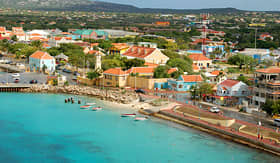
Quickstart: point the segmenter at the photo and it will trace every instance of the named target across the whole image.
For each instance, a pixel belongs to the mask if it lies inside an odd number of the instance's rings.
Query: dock
[[[0,87],[0,92],[20,92],[24,89],[30,88],[32,86],[29,84],[16,84],[11,83],[7,84],[1,84]]]

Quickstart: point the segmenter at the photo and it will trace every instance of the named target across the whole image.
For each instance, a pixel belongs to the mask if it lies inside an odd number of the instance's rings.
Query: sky
[[[280,0],[100,0],[98,1],[103,1],[117,3],[135,5],[133,6],[144,8],[163,8],[184,9],[192,9],[211,8],[218,8],[231,7],[246,10],[270,11],[272,10],[276,11],[280,11]]]

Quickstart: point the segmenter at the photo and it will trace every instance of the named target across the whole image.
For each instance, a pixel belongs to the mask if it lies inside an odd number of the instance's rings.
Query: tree
[[[182,74],[183,76],[183,71],[181,70],[177,70],[179,71],[175,71],[169,75],[173,78],[176,79],[178,79]]]
[[[242,68],[243,65],[248,66],[254,67],[257,63],[257,61],[250,56],[245,55],[241,54],[237,54],[233,56],[231,56],[228,60],[228,62],[229,64],[238,65],[241,70]]]
[[[60,54],[61,53],[59,49],[60,48],[54,47],[51,48],[46,51],[52,56],[56,56]]]
[[[112,68],[118,67],[122,67],[122,62],[120,60],[114,59],[104,59],[106,60],[102,60],[102,69],[105,70]]]
[[[11,38],[12,41],[17,42],[18,40],[17,36],[15,35],[14,34]]]
[[[156,78],[169,78],[170,76],[168,73],[168,71],[170,67],[168,66],[159,66],[154,70],[154,74],[153,77]]]
[[[100,75],[101,74],[96,71],[92,71],[94,72],[88,72],[87,74],[87,78],[91,80],[92,80],[99,77]]]
[[[99,44],[98,46],[106,51],[107,51],[113,46],[110,41],[104,41],[100,43]]]
[[[169,57],[169,59],[181,58],[180,57],[180,55],[178,53],[171,50],[163,50],[162,53],[168,57]]]
[[[31,46],[33,46],[39,49],[42,49],[42,45],[43,45],[41,41],[32,41],[30,45]]]
[[[273,61],[268,59],[264,59],[262,62],[262,64],[266,66],[267,67],[269,67],[273,65]]]
[[[264,110],[268,115],[279,114],[280,112],[280,100],[276,101],[268,100],[267,99],[265,103],[261,105],[262,110]]]
[[[42,68],[42,71],[45,73],[47,69],[47,66],[44,64]]]
[[[192,95],[192,97],[197,98],[195,97],[199,97],[199,99],[201,99],[203,95],[208,95],[213,93],[213,86],[211,84],[204,82],[202,83],[200,83],[192,86],[190,90]]]
[[[192,62],[190,59],[189,61],[181,59],[182,58],[174,58],[176,59],[171,59],[167,62],[167,66],[168,65],[171,67],[176,67],[181,71],[191,73],[193,72],[192,66]]]
[[[144,66],[145,61],[144,60],[136,59],[138,58],[132,59],[126,59],[125,57],[123,58],[122,59],[123,63],[126,69],[130,69],[132,67],[140,67]]]
[[[247,79],[249,78],[245,76],[240,76],[236,79],[239,81],[241,81],[249,86],[252,86],[253,84],[253,82]]]

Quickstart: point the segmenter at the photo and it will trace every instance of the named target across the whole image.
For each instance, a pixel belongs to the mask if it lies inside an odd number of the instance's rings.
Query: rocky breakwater
[[[29,93],[62,93],[78,95],[84,95],[91,96],[99,98],[103,100],[125,104],[129,104],[138,101],[139,99],[138,95],[132,91],[128,91],[120,89],[101,89],[84,86],[72,86],[74,85],[68,86],[59,87],[61,86],[38,85],[32,85],[30,88],[22,90],[22,92]]]

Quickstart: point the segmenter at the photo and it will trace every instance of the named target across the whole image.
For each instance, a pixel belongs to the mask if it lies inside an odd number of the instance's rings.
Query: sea
[[[130,163],[216,163],[249,163],[280,162],[280,158],[271,154],[210,135],[193,129],[155,118],[150,118],[145,121],[134,121],[132,117],[122,118],[119,116],[123,113],[133,113],[136,111],[126,108],[122,108],[110,103],[105,102],[97,99],[81,96],[73,96],[74,100],[80,99],[82,103],[91,102],[96,103],[96,106],[101,106],[104,110],[96,111],[81,109],[79,104],[70,104],[63,101],[71,95],[57,94],[37,94],[15,93],[0,93],[0,162],[3,163],[49,163],[70,163],[74,162],[83,163],[117,163],[121,162]]]

